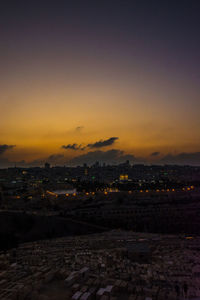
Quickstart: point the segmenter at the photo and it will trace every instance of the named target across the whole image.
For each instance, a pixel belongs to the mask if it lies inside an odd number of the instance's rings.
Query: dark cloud
[[[25,160],[17,161],[12,161],[12,160],[10,161],[6,158],[0,157],[0,166],[1,170],[3,168],[7,168],[12,167],[10,168],[19,167],[25,167],[36,166],[40,166],[39,161],[35,162],[35,166],[32,162],[30,163],[26,162]]]
[[[47,162],[54,166],[55,165],[60,165],[60,166],[64,165],[66,160],[64,155],[60,154],[53,154],[48,157],[34,160],[30,162],[25,162],[25,164],[23,165],[30,166],[34,166],[32,167],[37,166],[45,166],[43,165]]]
[[[7,150],[11,149],[15,147],[15,145],[11,145],[3,144],[4,145],[0,145],[0,155],[7,151]]]
[[[85,127],[83,126],[79,126],[75,128],[75,131],[79,132]]]
[[[0,156],[0,168],[14,167],[15,165],[19,167],[44,166],[45,162],[49,162],[52,166],[57,165],[63,166],[64,165],[74,165],[72,166],[81,165],[86,162],[89,165],[94,164],[97,160],[101,163],[111,164],[119,164],[129,160],[133,164],[142,163],[146,164],[151,162],[149,160],[141,157],[136,157],[133,155],[124,153],[124,151],[117,149],[113,149],[105,151],[99,150],[90,151],[87,153],[77,156],[70,160],[62,154],[53,154],[45,158],[41,158],[30,162],[23,161],[9,161],[4,155]],[[151,156],[155,156],[157,159],[152,162],[159,165],[168,164],[175,165],[173,164],[184,165],[189,165],[200,166],[200,152],[189,153],[169,154],[161,158],[156,157],[161,153],[155,152],[156,154],[152,153]],[[13,145],[0,145],[1,154],[8,150],[13,148]],[[78,148],[82,149],[80,145],[75,144],[74,148]],[[63,147],[65,149],[71,149],[68,144],[67,146]]]
[[[156,156],[160,155],[160,152],[154,152],[150,154],[152,155],[150,156]]]
[[[158,163],[167,164],[172,164],[189,165],[199,165],[200,167],[200,152],[195,152],[191,153],[182,153],[175,155],[169,154],[165,156],[160,160],[159,159]]]
[[[64,156],[65,155],[59,154],[53,154],[51,155],[47,158],[47,161],[50,163],[58,163],[58,162],[63,160]]]
[[[10,161],[6,158],[2,157],[0,157],[0,168],[17,167],[15,166],[20,167],[27,167],[27,163],[23,160],[19,161],[15,162],[17,161]]]
[[[75,165],[80,165],[84,163],[88,163],[86,164],[90,165],[98,161],[101,163],[113,164],[117,164],[125,162],[127,160],[128,160],[132,163],[137,162],[141,162],[141,159],[139,159],[130,154],[125,154],[124,151],[123,151],[116,149],[110,149],[112,150],[104,151],[99,150],[95,151],[91,151],[87,153],[76,157],[69,161],[70,164]]]
[[[79,145],[75,143],[73,144],[63,145],[60,147],[66,150],[68,150],[68,149],[77,151],[78,150],[84,150],[85,148],[84,146],[83,148],[81,144]]]
[[[110,146],[110,145],[114,144],[114,142],[120,138],[117,137],[112,137],[106,140],[101,140],[94,143],[90,144],[87,145],[88,148],[101,148],[106,146]]]
[[[93,149],[96,148],[101,148],[103,147],[112,145],[115,141],[119,139],[118,137],[112,137],[106,140],[101,140],[94,143],[89,144],[85,146],[84,146],[81,144],[79,144],[75,143],[66,145],[62,145],[61,148],[67,150],[75,150],[73,151],[81,150],[85,150],[87,148]],[[76,128],[80,128],[82,127],[78,127]]]
[[[0,157],[0,168],[5,168],[13,166],[14,168],[14,164],[13,164],[10,162],[9,161],[7,158],[4,158]]]

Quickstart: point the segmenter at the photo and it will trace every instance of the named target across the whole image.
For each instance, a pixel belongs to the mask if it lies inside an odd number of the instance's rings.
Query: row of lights
[[[175,190],[173,187],[170,191],[170,189],[165,189],[167,190],[163,189],[161,190],[157,189],[156,192],[171,192],[169,191],[175,192]],[[190,191],[194,189],[194,186],[189,187],[183,188],[181,189],[184,191]],[[150,191],[148,190],[140,190],[140,193],[146,192],[147,193]],[[108,191],[104,191],[104,194],[107,195],[108,193]],[[90,193],[88,192],[87,192],[84,194],[88,196]],[[134,192],[132,191],[127,192],[130,194],[131,194]],[[91,192],[92,195],[95,195],[95,193],[93,192]],[[74,196],[76,196],[76,193],[71,194]],[[66,196],[69,196],[69,194],[66,194]]]
[[[155,191],[157,192],[172,192],[170,191],[174,192],[175,192],[175,190],[173,187],[171,190],[169,189],[165,189],[167,190],[163,189],[159,190],[161,189],[158,189]],[[182,188],[182,191],[189,191],[194,190],[194,186],[189,186],[191,187]],[[144,192],[144,190],[140,190],[140,193],[146,192],[147,194],[149,191],[150,190],[145,190]],[[132,191],[129,191],[129,193],[132,193]]]
[[[173,187],[170,191],[170,189],[165,189],[167,190],[163,189],[161,190],[157,189],[156,192],[171,192],[169,191],[175,192],[175,190]],[[190,191],[194,189],[194,186],[189,186],[191,187],[182,188],[183,191]],[[55,193],[48,191],[47,192],[49,194],[57,197],[59,196]],[[141,190],[138,192],[142,193],[144,192],[148,193],[149,192],[148,188],[147,190]],[[86,192],[85,195],[87,196],[91,193],[93,195],[95,195],[95,192]],[[65,195],[66,197],[70,196],[70,194],[66,193]],[[104,191],[104,194],[107,195],[108,193],[108,191]],[[134,192],[132,191],[127,192],[130,194],[131,194]],[[74,193],[71,195],[75,196],[78,194]]]

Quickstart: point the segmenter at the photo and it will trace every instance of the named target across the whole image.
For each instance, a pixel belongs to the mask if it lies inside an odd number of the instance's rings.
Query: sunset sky
[[[120,162],[128,158],[132,161],[163,162],[174,162],[198,164],[200,160],[200,34],[200,0],[155,1],[151,0],[63,1],[29,1],[6,1],[0,4],[0,154],[0,167],[10,165],[17,161],[19,165],[36,165],[48,160],[53,164],[82,163],[83,161],[102,160],[114,162]]]

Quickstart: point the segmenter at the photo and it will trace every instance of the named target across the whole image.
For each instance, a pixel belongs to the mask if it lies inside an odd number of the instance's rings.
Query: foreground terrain
[[[93,299],[109,300],[127,299],[131,300],[156,299],[199,299],[200,295],[200,237],[195,236],[147,234],[113,230],[107,233],[95,234],[87,236],[68,237],[22,244],[18,248],[1,253],[0,260],[0,300],[17,299],[37,300],[78,299],[82,300]]]

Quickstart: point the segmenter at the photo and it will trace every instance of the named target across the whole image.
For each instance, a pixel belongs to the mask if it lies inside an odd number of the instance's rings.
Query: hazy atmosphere
[[[200,104],[199,97],[200,89],[199,80],[200,76],[199,59],[200,48],[199,21],[199,1],[58,1],[11,1],[2,3],[0,9],[0,33],[1,37],[0,60],[0,167],[17,166],[41,165],[47,160],[54,165],[92,163],[97,161],[117,163],[128,159],[132,162],[198,164],[200,159],[200,127],[199,114]]]

